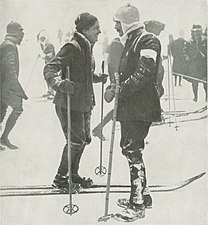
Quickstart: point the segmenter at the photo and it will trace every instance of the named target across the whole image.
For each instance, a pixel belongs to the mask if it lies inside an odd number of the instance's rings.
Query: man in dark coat
[[[173,41],[169,44],[169,49],[171,54],[173,58],[173,63],[172,68],[173,74],[175,77],[175,87],[177,84],[177,77],[178,77],[177,73],[181,74],[188,75],[188,67],[187,62],[185,58],[184,52],[187,44],[187,41],[185,40],[181,37],[180,37],[175,40],[171,40]],[[181,82],[182,78],[183,77],[179,76],[179,86],[181,86]]]
[[[54,100],[56,112],[61,124],[65,137],[67,137],[67,93],[71,94],[70,103],[71,101],[71,162],[72,182],[80,184],[83,188],[91,186],[92,182],[90,178],[86,179],[79,176],[78,171],[81,157],[83,153],[86,144],[91,143],[90,128],[90,122],[91,112],[95,104],[93,86],[93,82],[106,82],[107,75],[103,74],[99,76],[94,74],[94,62],[92,52],[93,45],[97,42],[98,35],[101,33],[99,23],[96,17],[88,13],[82,13],[77,18],[75,22],[76,26],[76,30],[70,43],[65,44],[57,54],[44,68],[44,76],[49,85],[56,90],[56,92]],[[61,162],[54,180],[54,185],[59,188],[68,188],[68,153],[67,142],[63,151]],[[69,67],[70,73],[70,80],[67,79],[66,68]],[[61,77],[57,74],[61,71]]]
[[[153,20],[149,20],[151,21],[146,21],[144,22],[145,26],[145,30],[148,32],[155,34],[158,37],[165,28],[165,24],[159,21]],[[164,94],[164,88],[162,84],[164,77],[164,68],[162,64],[163,59],[161,56],[158,71],[157,79],[158,87],[159,97],[161,98]]]
[[[203,84],[204,90],[206,95],[205,99],[207,102],[207,39],[206,37],[202,35],[202,29],[201,25],[193,25],[191,32],[191,38],[188,42],[185,49],[185,55],[188,65],[188,75],[194,78],[196,78],[204,81]],[[192,79],[188,79],[192,84],[192,88],[194,96],[193,101],[197,102],[198,98],[198,81]]]
[[[12,112],[9,116],[6,122],[4,131],[1,137],[1,144],[11,149],[17,149],[18,147],[10,143],[8,136],[15,125],[18,118],[23,111],[23,99],[28,99],[18,79],[19,75],[19,60],[17,46],[15,45],[20,45],[24,35],[23,29],[20,23],[12,22],[7,25],[7,33],[5,39],[5,41],[1,44],[0,49],[0,66],[1,88],[1,124],[5,117],[8,106],[12,107]]]
[[[128,4],[129,5],[119,8],[114,17],[115,24],[115,28],[121,37],[121,41],[124,45],[124,50],[121,57],[119,69],[120,79],[120,91],[118,101],[117,121],[120,121],[121,127],[121,138],[120,145],[122,149],[122,153],[127,159],[129,167],[131,187],[131,191],[129,200],[125,199],[119,199],[118,205],[133,209],[133,217],[132,219],[128,213],[123,217],[124,221],[130,221],[136,217],[142,219],[145,215],[145,207],[151,207],[151,197],[148,192],[145,166],[143,160],[142,152],[144,148],[144,140],[148,134],[152,122],[161,121],[161,110],[159,98],[157,90],[157,77],[160,58],[161,48],[160,42],[154,34],[145,32],[143,26],[140,22],[140,16],[137,8]],[[106,91],[105,96],[106,101],[109,102],[114,98],[115,88],[114,86]]]

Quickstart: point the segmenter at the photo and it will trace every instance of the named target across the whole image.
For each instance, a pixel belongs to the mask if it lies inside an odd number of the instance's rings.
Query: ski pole
[[[67,93],[67,138],[68,162],[69,181],[69,204],[65,206],[64,205],[63,211],[66,213],[71,215],[75,213],[79,210],[78,206],[73,204],[72,201],[72,181],[71,164],[72,164],[71,159],[71,114],[70,95],[71,94]],[[66,68],[67,73],[67,77],[70,81],[70,69],[68,65]]]
[[[38,60],[39,59],[39,55],[38,55],[35,62],[31,72],[28,80],[25,87],[25,92],[27,88],[30,81],[35,68]]]
[[[169,59],[170,61],[169,56],[169,51],[168,54],[168,58],[167,62],[168,70],[168,83],[167,81],[168,85],[168,104],[169,118],[169,128],[171,126],[170,119],[171,115],[170,110],[170,66]]]
[[[100,164],[97,168],[96,166],[95,173],[97,175],[103,176],[105,175],[107,171],[105,167],[102,164],[102,158],[103,150],[102,152],[103,146],[103,137],[102,139],[103,135],[103,108],[104,102],[103,104],[104,94],[104,84],[102,81],[101,92],[101,122],[100,137],[101,137],[100,140]],[[103,59],[101,67],[102,73],[103,75],[104,73],[104,69],[105,63]]]
[[[111,138],[110,146],[109,159],[108,172],[107,181],[106,192],[105,205],[105,209],[104,216],[99,219],[98,221],[104,221],[106,222],[108,217],[109,199],[110,192],[111,174],[112,170],[113,156],[113,150],[114,144],[115,132],[116,118],[118,102],[119,90],[119,75],[116,71],[115,75],[116,81],[115,98],[114,106],[113,117],[112,129]]]
[[[178,127],[179,127],[177,123],[176,112],[175,97],[174,88],[173,83],[172,68],[172,63],[171,56],[169,53],[168,57],[169,57],[170,68],[169,72],[170,72],[171,79],[172,89],[173,100],[173,104],[174,116],[175,124],[176,132]]]

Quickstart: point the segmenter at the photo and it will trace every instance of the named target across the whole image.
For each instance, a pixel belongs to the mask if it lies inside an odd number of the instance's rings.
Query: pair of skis
[[[31,196],[50,195],[60,195],[69,194],[69,191],[55,188],[51,185],[30,185],[28,186],[1,186],[0,189],[0,196],[3,197],[25,196]],[[185,180],[174,184],[158,185],[151,185],[149,186],[150,192],[165,192],[174,191],[182,188],[197,180],[206,174],[204,172]],[[75,192],[78,194],[91,194],[106,193],[106,185],[104,184],[95,184],[88,188],[83,189],[79,189]],[[117,184],[114,184],[110,185],[110,193],[130,193],[130,185]]]

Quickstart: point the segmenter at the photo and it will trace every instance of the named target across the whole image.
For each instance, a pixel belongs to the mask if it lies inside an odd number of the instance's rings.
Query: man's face
[[[120,21],[115,21],[115,28],[114,26],[115,29],[118,33],[121,38],[124,34],[121,23]]]
[[[18,43],[16,44],[20,45],[24,36],[24,34],[23,29],[19,29],[16,36],[18,40]]]
[[[98,41],[98,36],[101,32],[100,30],[100,26],[98,21],[96,21],[96,22],[93,26],[86,30],[83,30],[83,32],[85,36],[90,42],[92,44],[93,44]]]
[[[192,30],[191,35],[194,40],[199,40],[201,38],[202,32],[203,31],[198,30],[197,31],[193,31]]]

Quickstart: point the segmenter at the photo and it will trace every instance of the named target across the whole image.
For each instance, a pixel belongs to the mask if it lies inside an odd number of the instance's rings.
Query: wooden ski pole
[[[171,98],[170,94],[171,96],[170,87],[170,64],[169,60],[170,62],[169,55],[169,51],[168,53],[167,67],[168,69],[168,105],[169,119],[169,128],[171,125],[170,119],[171,117],[171,112],[170,114],[171,109],[170,98]]]
[[[64,205],[63,211],[66,213],[71,215],[75,213],[79,210],[78,206],[73,204],[72,199],[72,181],[71,164],[72,164],[71,159],[71,110],[70,99],[70,95],[71,94],[67,93],[67,139],[68,157],[68,164],[69,182],[69,204],[65,206]],[[70,80],[70,70],[69,66],[66,67],[67,75],[67,79]]]
[[[101,93],[101,121],[100,125],[101,123],[100,135],[101,139],[100,137],[100,164],[95,170],[95,174],[100,176],[104,176],[105,175],[107,171],[105,167],[102,165],[103,145],[103,137],[102,139],[103,135],[103,109],[104,101],[103,103],[104,97],[104,84],[102,80]],[[103,59],[101,67],[102,73],[103,74],[104,74],[104,70],[105,62]]]
[[[107,181],[106,192],[105,205],[105,209],[104,216],[99,220],[107,221],[108,212],[109,204],[110,187],[111,179],[112,168],[113,158],[113,149],[114,145],[115,131],[116,120],[117,110],[118,103],[119,91],[119,75],[116,71],[115,76],[116,80],[115,97],[114,107],[113,116],[112,130],[111,137],[110,147],[109,158],[108,172]]]
[[[169,52],[168,58],[170,59],[168,60],[170,65],[169,73],[170,71],[171,83],[172,88],[173,102],[173,106],[174,114],[175,126],[177,132],[179,126],[178,126],[177,122],[176,111],[175,99],[175,95],[173,81],[172,66],[171,54]]]
[[[36,59],[31,72],[28,80],[27,79],[27,83],[26,83],[24,91],[26,91],[27,88],[31,79],[33,73],[36,66],[37,62],[39,58],[39,54]]]

